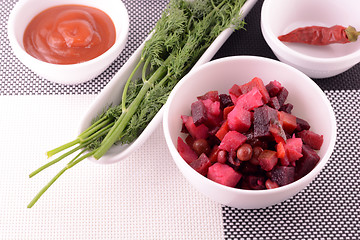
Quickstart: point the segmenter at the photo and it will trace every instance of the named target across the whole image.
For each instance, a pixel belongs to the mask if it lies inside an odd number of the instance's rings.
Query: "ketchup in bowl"
[[[115,43],[116,33],[114,24],[108,15],[102,11],[96,8],[80,5],[61,5],[46,9],[34,17],[25,30],[23,40],[25,50],[34,57],[45,62],[57,64],[72,64],[84,62],[90,60],[99,56],[108,50]]]

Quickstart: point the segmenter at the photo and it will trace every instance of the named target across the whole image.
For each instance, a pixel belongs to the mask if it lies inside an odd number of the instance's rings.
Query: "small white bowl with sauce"
[[[70,85],[83,83],[94,78],[103,72],[119,55],[125,47],[127,41],[129,28],[129,19],[127,11],[122,1],[118,0],[106,0],[102,1],[92,0],[54,0],[50,1],[34,0],[20,0],[16,4],[9,17],[8,24],[8,37],[13,51],[16,57],[26,66],[38,75],[52,82]],[[97,9],[105,13],[110,18],[114,25],[115,29],[115,42],[111,47],[99,56],[83,62],[70,64],[56,64],[43,61],[32,56],[25,51],[23,39],[25,30],[33,18],[43,11],[59,5],[81,5]]]

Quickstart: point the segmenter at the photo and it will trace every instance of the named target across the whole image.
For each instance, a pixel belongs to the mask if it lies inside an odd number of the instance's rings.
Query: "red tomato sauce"
[[[43,61],[56,64],[72,64],[84,62],[90,60],[99,56],[105,52],[114,44],[116,37],[116,32],[114,24],[108,15],[99,9],[80,5],[63,5],[50,8],[43,11],[34,17],[25,30],[23,40],[25,50],[31,55],[36,58]]]

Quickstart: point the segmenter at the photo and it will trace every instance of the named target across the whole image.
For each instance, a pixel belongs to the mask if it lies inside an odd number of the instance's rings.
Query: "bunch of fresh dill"
[[[126,83],[123,91],[121,105],[112,106],[93,121],[92,125],[74,140],[59,147],[47,152],[48,158],[62,151],[69,150],[60,156],[31,173],[30,178],[48,167],[70,155],[77,153],[71,160],[35,197],[28,205],[30,209],[48,188],[67,170],[88,157],[92,156],[96,159],[100,159],[114,144],[124,144],[133,142],[141,133],[165,103],[170,92],[181,78],[188,73],[204,52],[221,32],[230,27],[237,29],[243,28],[244,23],[239,16],[240,10],[246,0],[171,0],[156,24],[151,37],[145,44],[139,61]],[[143,75],[138,79],[133,77],[139,69]]]

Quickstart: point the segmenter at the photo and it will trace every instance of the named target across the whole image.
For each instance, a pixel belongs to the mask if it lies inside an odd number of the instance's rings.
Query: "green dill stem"
[[[78,163],[91,156],[94,152],[94,151],[92,152],[87,153],[89,154],[82,155],[80,158],[80,154],[78,155],[72,160],[62,169],[58,172],[58,174],[51,179],[48,184],[45,185],[38,193],[28,205],[27,208],[31,208],[39,199],[48,189],[64,172]],[[79,157],[78,159],[75,158]]]
[[[89,157],[93,156],[93,154],[94,154],[96,150],[92,150],[94,151],[88,152],[88,153],[83,155],[79,158],[78,159],[74,159],[67,164],[66,167],[68,169],[72,168],[74,166],[85,159]]]
[[[27,208],[31,208],[38,200],[46,191],[64,172],[68,169],[65,166],[58,174],[51,179],[49,183],[44,186],[34,198],[28,205]]]
[[[80,138],[79,140],[78,138],[74,140],[58,147],[52,150],[46,152],[47,157],[49,158],[54,155],[58,153],[75,145],[79,143],[80,143]]]
[[[126,105],[125,105],[126,103],[127,91],[130,83],[134,75],[138,69],[144,61],[144,57],[141,57],[138,63],[130,75],[124,87],[122,95],[122,111],[126,111]]]
[[[114,122],[111,122],[111,123],[107,125],[107,126],[96,132],[92,135],[83,140],[84,144],[86,142],[90,142],[90,141],[99,137],[106,134],[108,131],[109,133],[109,129],[111,129],[114,124]]]
[[[146,82],[147,81],[146,76],[146,72],[149,64],[151,60],[150,56],[149,58],[148,56],[147,60],[146,60],[142,70],[142,78],[143,82]]]
[[[109,117],[105,115],[103,116],[95,122],[89,127],[80,134],[79,134],[77,138],[81,140],[87,137],[92,134],[99,129],[99,126],[103,126],[112,121],[108,118]]]
[[[86,134],[93,129],[95,127],[108,118],[107,117],[105,114],[104,116],[103,116],[93,123],[90,125],[92,126],[90,126],[79,135],[78,138],[83,138],[84,135],[88,135]]]
[[[122,113],[121,117],[117,121],[103,141],[93,156],[96,159],[100,159],[111,147],[118,139],[122,132],[123,131],[140,104],[146,93],[153,83],[160,78],[167,72],[166,67],[160,66],[155,72],[146,83],[144,83],[140,91],[136,97],[127,109],[127,111]],[[166,61],[170,61],[170,57],[168,57]]]
[[[70,164],[80,157],[83,153],[87,151],[87,149],[85,148],[77,154],[68,164]]]
[[[106,126],[112,123],[112,120],[110,119],[106,119],[106,120],[102,122],[95,127],[94,127],[88,131],[87,130],[86,134],[82,134],[81,136],[78,136],[78,140],[79,138],[81,142],[86,141],[84,140],[90,137],[88,136],[92,136],[95,133],[102,130],[102,129],[108,127]]]
[[[94,128],[98,130],[97,126],[103,122],[105,120],[107,120],[108,123],[110,121],[106,119],[106,116],[104,116],[91,125],[91,126],[81,133],[76,139],[72,141],[62,145],[56,148],[46,152],[47,157],[49,158],[54,155],[77,144],[81,143],[83,139],[84,138],[88,136],[94,132]]]
[[[55,159],[40,167],[31,173],[29,175],[30,178],[34,176],[43,170],[49,167],[63,159],[68,156],[79,150],[85,146],[82,144],[76,147],[77,148],[71,149],[71,150],[67,152]]]
[[[34,176],[43,170],[49,167],[63,159],[68,156],[83,148],[89,144],[92,140],[97,138],[103,135],[105,135],[114,124],[112,121],[112,123],[108,125],[96,132],[92,135],[83,140],[82,142],[83,143],[78,146],[74,148],[48,163],[42,166],[36,170],[29,174],[29,176],[30,178]],[[78,156],[74,158],[75,160]],[[83,151],[79,153],[81,154]]]

